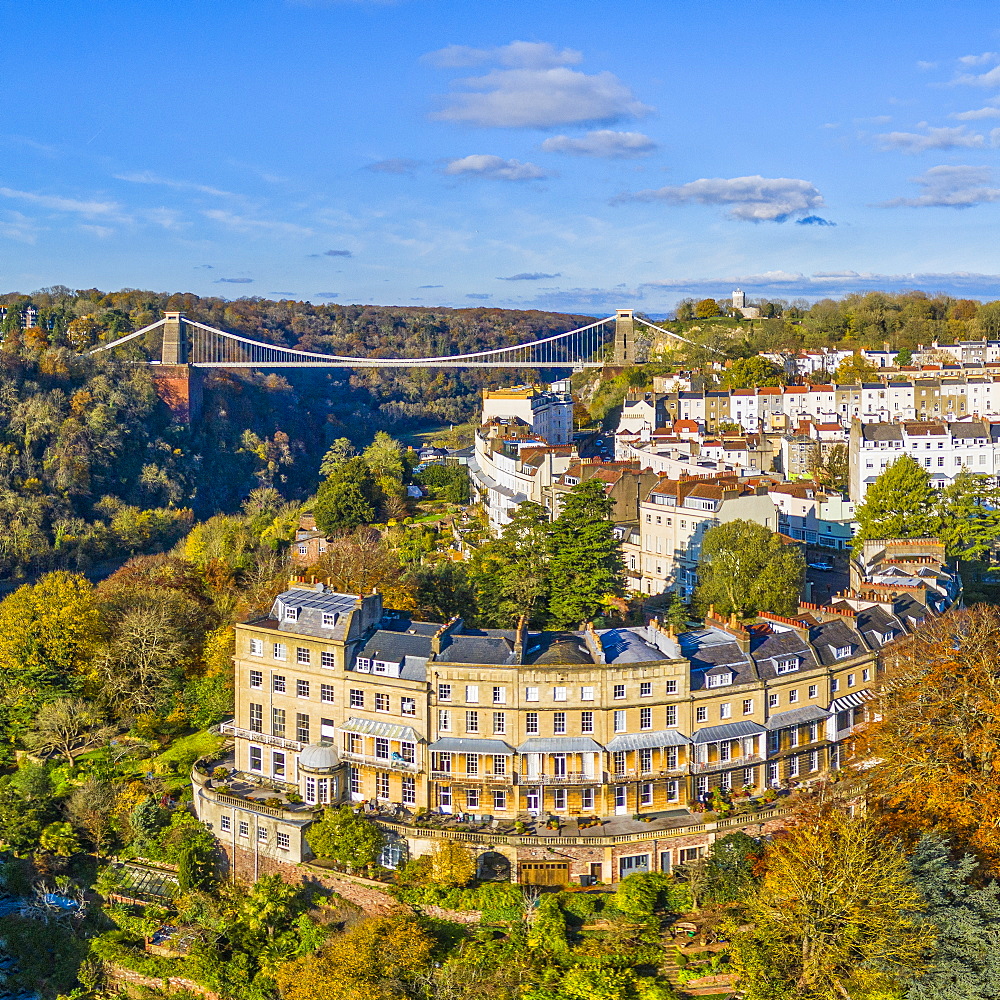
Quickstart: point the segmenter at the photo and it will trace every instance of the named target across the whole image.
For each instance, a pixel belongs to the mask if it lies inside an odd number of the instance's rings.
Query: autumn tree
[[[454,887],[462,887],[468,885],[475,876],[476,869],[475,860],[470,850],[461,844],[445,839],[437,845],[431,856],[429,872],[432,881],[440,885]]]
[[[28,725],[43,702],[78,691],[92,654],[99,619],[91,584],[81,575],[60,571],[44,575],[37,584],[22,586],[0,602],[0,696],[12,736]]]
[[[713,299],[707,298],[697,302],[692,309],[695,317],[700,319],[718,317],[720,313],[718,302]]]
[[[873,381],[878,378],[879,368],[864,357],[860,353],[856,353],[840,362],[833,375],[833,381],[838,384],[853,384]]]
[[[698,587],[695,594],[695,606],[704,614],[713,604],[717,612],[728,615],[733,612],[746,618],[763,610],[779,614],[794,614],[797,610],[805,572],[805,560],[799,547],[784,543],[780,537],[765,526],[746,520],[734,520],[710,528],[703,537],[698,568]]]
[[[102,857],[114,839],[114,814],[119,792],[118,786],[114,783],[103,781],[94,776],[90,776],[73,790],[66,803],[66,813],[73,825],[85,832],[93,845],[98,858]]]
[[[274,976],[282,1000],[397,1000],[425,995],[423,989],[432,973],[432,959],[436,942],[414,915],[407,913],[371,918],[330,939],[318,953],[298,958],[279,967]]]
[[[766,847],[765,870],[757,892],[746,901],[740,921],[743,926],[734,939],[732,961],[747,1000],[772,1000],[777,997],[807,997],[814,1000],[899,996],[896,987],[918,972],[934,934],[918,920],[926,903],[912,880],[904,851],[881,837],[870,823],[833,809],[817,821],[799,824]]]
[[[405,576],[398,552],[390,545],[384,533],[371,527],[365,526],[333,536],[328,543],[326,551],[309,571],[326,580],[332,588],[342,593],[366,595],[376,590],[382,595],[386,606],[401,610],[415,609],[413,586]]]
[[[856,551],[860,550],[865,540],[876,539],[933,537],[938,526],[935,510],[937,495],[925,470],[910,455],[901,455],[878,476],[869,486],[863,502],[856,509],[855,515],[859,526],[853,542]]]
[[[869,706],[869,720],[862,730],[855,756],[867,762],[864,774],[870,800],[877,805],[879,819],[888,829],[915,834],[934,830],[950,835],[958,845],[982,857],[995,873],[1000,873],[1000,798],[997,793],[997,777],[1000,761],[1000,651],[996,638],[1000,631],[1000,609],[982,604],[927,620],[919,630],[892,645],[883,655],[885,673],[879,697]]]
[[[342,437],[335,440],[324,455],[320,467],[320,475],[326,478],[330,477],[347,460],[355,456],[356,452],[353,444],[349,438]]]

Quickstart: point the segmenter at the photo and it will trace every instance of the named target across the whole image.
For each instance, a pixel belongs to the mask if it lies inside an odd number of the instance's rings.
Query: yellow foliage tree
[[[450,841],[442,841],[431,854],[430,874],[433,881],[441,885],[459,887],[467,885],[475,876],[475,861],[471,852],[460,844]]]
[[[0,690],[15,725],[29,723],[40,702],[77,690],[90,661],[99,620],[92,585],[82,575],[60,571],[44,575],[37,584],[22,586],[0,602]]]
[[[733,940],[733,962],[747,1000],[771,1000],[775,997],[807,997],[811,1000],[885,1000],[902,996],[902,982],[920,971],[924,954],[932,942],[931,931],[917,920],[926,903],[911,879],[905,853],[864,819],[853,819],[840,810],[827,810],[811,817],[769,845],[765,857],[766,870],[756,895],[747,902],[740,933]]]
[[[976,605],[925,623],[918,632],[893,645],[883,656],[885,671],[881,697],[869,706],[873,720],[864,727],[855,753],[869,763],[864,772],[871,800],[878,804],[880,821],[894,831],[909,832],[914,838],[924,831],[940,831],[986,860],[995,874],[1000,874],[1000,644],[1000,608]]]
[[[282,1000],[393,1000],[414,995],[414,987],[430,974],[434,940],[410,912],[369,919],[332,939],[317,953],[299,958],[278,967],[274,976]]]

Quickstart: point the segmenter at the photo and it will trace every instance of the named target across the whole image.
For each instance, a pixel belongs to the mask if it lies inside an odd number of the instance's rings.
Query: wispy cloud
[[[796,220],[796,224],[801,225],[813,225],[823,227],[833,227],[837,224],[832,221],[816,215],[810,215]]]
[[[412,174],[417,170],[420,165],[419,161],[405,158],[389,158],[368,164],[365,169],[371,172],[392,174],[395,175],[407,175]]]
[[[338,298],[341,294],[338,292],[316,292],[313,297],[318,298],[325,298],[329,299]]]
[[[0,236],[23,243],[30,244],[35,243],[41,228],[36,221],[14,210],[0,220]]]
[[[238,197],[234,193],[210,186],[188,181],[170,179],[162,177],[150,171],[140,171],[113,175],[117,179],[136,184],[160,186],[176,190],[189,191],[217,197]]]
[[[0,187],[0,196],[24,202],[55,211],[79,214],[88,217],[119,216],[122,208],[114,201],[82,200],[60,196],[41,194],[4,187]]]
[[[980,204],[1000,201],[1000,187],[992,186],[992,171],[987,167],[963,165],[955,166],[941,165],[929,169],[922,175],[910,179],[922,188],[923,194],[909,198],[901,197],[883,203],[881,207],[937,207],[968,208]]]
[[[492,296],[487,293],[468,293],[465,297],[472,300],[489,300]]]
[[[487,49],[453,45],[428,53],[422,57],[422,61],[440,68],[464,68],[487,64],[492,64],[515,68],[544,69],[567,65],[579,64],[583,58],[582,52],[570,49],[558,49],[550,43],[515,41],[507,45]]]
[[[992,65],[992,68],[982,73],[960,73],[952,80],[952,84],[991,88],[1000,85],[1000,64],[1000,54],[992,52],[987,52],[977,55],[967,55],[958,59],[958,65],[965,70]]]
[[[993,52],[986,52],[976,55],[966,55],[958,58],[957,62],[964,67],[970,68],[1000,62],[1000,54]]]
[[[648,136],[637,132],[626,132],[610,130],[594,130],[580,137],[573,137],[562,135],[546,139],[541,145],[542,151],[606,158],[629,158],[647,155],[658,149],[657,143]]]
[[[453,176],[472,176],[487,179],[510,181],[525,181],[541,179],[549,176],[546,171],[534,164],[513,159],[504,159],[498,156],[483,154],[473,154],[468,156],[448,162],[444,169],[444,173]]]
[[[533,281],[558,278],[561,277],[561,273],[527,272],[522,272],[506,277],[498,277],[497,280],[510,281]]]
[[[473,49],[461,46],[453,46],[428,55],[425,59],[445,68],[485,64],[498,66],[482,76],[464,78],[457,81],[457,89],[443,99],[444,107],[430,117],[439,120],[481,127],[512,128],[549,128],[562,125],[610,124],[648,114],[652,109],[638,101],[630,89],[611,72],[588,74],[568,67],[579,62],[583,56],[574,50],[559,50],[547,43],[514,42],[509,45],[493,49]]]
[[[332,249],[319,253],[314,253],[307,255],[311,258],[329,257],[348,258],[354,257],[352,251],[345,249]]]
[[[896,131],[875,136],[883,150],[893,150],[911,154],[962,148],[985,148],[994,143],[992,136],[989,142],[984,135],[968,131],[967,126],[941,127],[928,127],[924,122],[919,127],[926,129],[920,133]]]
[[[919,60],[916,64],[917,68],[922,71],[929,71],[938,67],[938,63],[936,62]]]
[[[245,233],[258,232],[266,232],[291,236],[307,236],[312,235],[312,230],[295,224],[272,220],[266,220],[253,218],[218,209],[205,210],[202,214],[209,219],[234,230]]]
[[[950,117],[962,121],[971,121],[995,118],[1000,118],[1000,98],[994,98],[987,103],[984,107],[961,112],[952,113]]]
[[[824,204],[822,195],[810,181],[787,178],[768,178],[755,175],[735,178],[703,178],[680,186],[670,186],[623,195],[614,200],[619,203],[629,201],[652,202],[658,201],[677,205],[694,203],[730,207],[729,215],[734,219],[753,222],[783,222],[798,216],[805,216]]]
[[[232,278],[222,278],[216,279],[216,283],[239,284],[248,284],[253,283],[254,279],[246,277],[234,277]]]
[[[417,288],[424,289],[435,289],[442,288],[445,286],[438,284],[431,284],[427,285],[422,285]]]

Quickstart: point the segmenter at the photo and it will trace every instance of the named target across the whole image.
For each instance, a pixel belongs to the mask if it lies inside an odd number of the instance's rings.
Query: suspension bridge
[[[524,343],[482,351],[433,357],[346,356],[297,350],[252,339],[190,319],[178,312],[168,312],[157,322],[92,349],[89,353],[112,351],[127,344],[146,348],[146,363],[201,368],[388,368],[523,368],[556,367],[588,368],[645,363],[655,332],[692,345],[689,340],[652,323],[628,309],[618,309],[614,315],[568,331]]]

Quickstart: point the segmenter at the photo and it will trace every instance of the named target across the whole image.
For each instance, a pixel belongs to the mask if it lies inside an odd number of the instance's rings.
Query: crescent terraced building
[[[765,615],[745,627],[710,616],[703,628],[677,636],[655,620],[649,626],[563,633],[469,628],[459,618],[445,624],[420,622],[382,607],[382,597],[335,594],[320,584],[293,583],[263,616],[236,625],[236,718],[222,729],[234,739],[234,775],[278,792],[266,806],[219,790],[210,778],[195,774],[195,808],[232,857],[252,851],[255,862],[294,863],[310,857],[305,832],[321,804],[362,803],[392,832],[387,863],[431,849],[416,817],[459,815],[489,827],[479,840],[495,846],[497,828],[516,822],[559,825],[563,848],[543,861],[558,868],[556,882],[590,878],[612,881],[634,869],[656,870],[684,860],[666,837],[701,823],[683,850],[698,850],[711,836],[693,810],[717,788],[756,791],[814,780],[842,765],[848,741],[876,684],[878,650],[921,622],[925,607],[908,597],[806,609],[794,620]],[[509,837],[506,855],[515,878],[539,881],[538,852]],[[624,844],[598,853],[586,846],[582,827]]]

